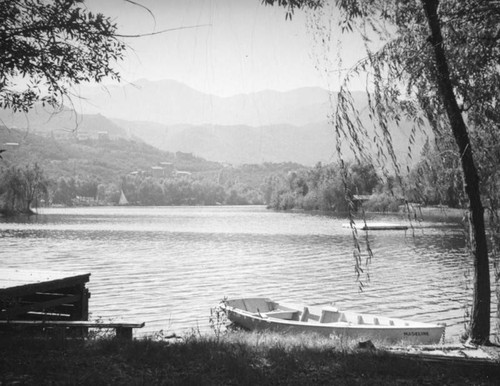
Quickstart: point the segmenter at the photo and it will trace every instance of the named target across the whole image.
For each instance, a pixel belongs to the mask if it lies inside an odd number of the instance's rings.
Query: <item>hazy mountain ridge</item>
[[[327,122],[302,126],[278,125],[255,127],[240,125],[229,126],[199,125],[179,125],[169,126],[144,122],[133,122],[118,120],[113,120],[119,125],[127,129],[130,135],[139,137],[147,143],[153,144],[163,150],[189,152],[210,160],[235,164],[245,164],[269,162],[295,162],[306,165],[313,165],[318,162],[331,162],[335,149],[334,133]]]
[[[295,162],[312,166],[318,162],[329,162],[337,160],[334,128],[326,123],[336,98],[331,102],[328,90],[317,87],[301,88],[284,92],[268,90],[225,97],[216,96],[197,91],[181,83],[171,80],[153,81],[139,80],[133,85],[115,86],[109,89],[107,95],[93,99],[100,108],[101,113],[112,118],[116,124],[126,129],[128,133],[164,150],[191,152],[209,160],[236,164],[270,162]],[[391,127],[396,152],[405,157],[408,150],[409,124]],[[360,112],[360,118],[370,127],[366,93],[356,90],[352,95],[355,105]],[[342,147],[344,154],[350,155],[346,141]],[[414,154],[418,154],[421,144],[417,144]],[[367,145],[373,141],[367,139]]]
[[[227,97],[221,97],[197,91],[181,83],[171,80],[155,81],[140,80],[129,85],[108,87],[105,93],[101,88],[83,88],[82,96],[92,101],[92,104],[82,104],[86,113],[100,113],[111,118],[133,121],[147,121],[170,125],[182,124],[199,125],[231,125],[266,126],[276,124],[302,125],[325,120],[329,110],[328,91],[317,87],[302,88],[285,92],[265,90],[250,94],[243,94]]]
[[[197,91],[179,82],[167,80],[154,82],[142,80],[135,85],[112,86],[107,88],[107,93],[102,93],[101,88],[88,88],[83,95],[93,103],[93,114],[77,114],[70,108],[53,115],[48,110],[39,108],[28,114],[14,114],[0,111],[0,119],[9,127],[28,128],[34,132],[68,133],[73,135],[105,131],[112,137],[140,140],[165,151],[190,153],[211,161],[235,164],[248,164],[268,162],[294,162],[310,166],[320,162],[328,163],[337,160],[334,128],[327,123],[327,115],[331,110],[328,91],[317,87],[302,88],[285,92],[266,90],[251,94],[242,94],[229,97],[219,97]],[[409,131],[408,123],[392,128],[396,153],[407,154]],[[356,105],[362,112],[360,118],[366,123],[370,123],[366,108],[366,95],[362,92],[354,92],[353,97]],[[349,156],[348,143],[344,143],[342,149]],[[418,143],[414,154],[420,153]]]
[[[101,114],[86,114],[82,115],[69,108],[65,108],[60,111],[55,111],[38,105],[27,113],[15,113],[6,110],[0,109],[0,119],[2,124],[9,128],[24,130],[27,132],[35,132],[61,134],[68,134],[97,133],[101,131],[106,131],[110,136],[119,137],[126,137],[127,134],[125,130]]]

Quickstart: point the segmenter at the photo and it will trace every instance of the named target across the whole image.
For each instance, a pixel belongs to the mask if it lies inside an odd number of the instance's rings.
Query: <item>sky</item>
[[[250,93],[267,89],[286,91],[301,87],[319,86],[326,88],[334,88],[329,75],[325,76],[325,72],[317,69],[318,57],[318,47],[310,28],[311,12],[297,10],[292,20],[285,20],[285,9],[261,5],[261,0],[133,0],[149,10],[122,0],[86,0],[89,10],[100,12],[112,18],[118,24],[118,33],[135,35],[175,28],[183,29],[145,37],[124,39],[128,46],[125,60],[119,63],[118,67],[125,82],[131,82],[143,78],[151,80],[172,79],[182,82],[197,90],[220,96],[229,96],[244,93]],[[352,36],[342,38],[344,42],[343,62],[347,64],[353,63],[362,57],[363,48],[359,39]],[[184,28],[193,26],[197,28]]]

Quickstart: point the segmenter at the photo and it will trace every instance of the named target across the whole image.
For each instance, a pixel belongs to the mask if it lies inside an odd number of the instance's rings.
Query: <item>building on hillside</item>
[[[186,171],[180,171],[176,170],[175,173],[176,176],[189,176],[193,173]]]
[[[353,201],[357,201],[362,202],[369,201],[372,197],[372,195],[355,195],[357,194],[353,195]]]
[[[110,139],[109,134],[107,131],[99,131],[97,134],[98,141],[99,140],[101,140],[106,141]]]
[[[174,164],[170,162],[160,162],[160,166],[164,169],[164,174],[165,176],[172,175],[175,169],[174,166]]]
[[[153,173],[148,171],[140,170],[136,170],[131,172],[130,173],[129,171],[128,176],[135,177],[140,176],[138,177],[143,177],[152,176]]]
[[[79,131],[76,136],[77,140],[80,141],[85,141],[91,139],[91,136],[89,132]]]
[[[162,178],[165,176],[163,167],[159,166],[152,166],[151,169],[151,173],[154,178]]]
[[[19,147],[19,143],[15,142],[6,142],[8,143],[4,143],[3,146],[7,149],[17,149]]]

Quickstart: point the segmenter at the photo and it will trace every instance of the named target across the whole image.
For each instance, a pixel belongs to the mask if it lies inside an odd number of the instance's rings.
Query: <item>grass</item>
[[[500,367],[428,362],[394,355],[383,351],[357,350],[355,343],[308,336],[286,336],[271,334],[235,332],[218,336],[204,336],[193,333],[178,341],[145,339],[130,341],[121,341],[107,336],[84,340],[51,337],[39,338],[22,336],[0,335],[0,385],[22,384],[31,385],[65,384],[118,385],[279,385],[358,384],[381,385],[401,384],[405,385],[446,384],[482,385],[495,384],[500,377]]]

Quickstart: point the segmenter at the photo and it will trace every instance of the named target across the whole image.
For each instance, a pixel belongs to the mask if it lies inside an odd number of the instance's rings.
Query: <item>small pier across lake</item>
[[[359,224],[355,223],[349,224],[351,223],[341,224],[345,228],[354,228],[358,230],[368,231],[369,230],[407,230],[409,226],[402,224],[391,223],[377,222],[361,222]]]

